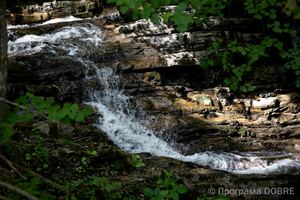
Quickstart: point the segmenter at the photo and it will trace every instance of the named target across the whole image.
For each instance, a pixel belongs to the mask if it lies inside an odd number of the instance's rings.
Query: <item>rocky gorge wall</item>
[[[131,102],[141,115],[147,116],[144,124],[154,130],[163,130],[164,137],[176,142],[177,148],[186,154],[209,150],[222,151],[255,152],[272,150],[292,153],[300,160],[300,143],[299,139],[300,129],[300,91],[293,87],[293,76],[279,65],[269,65],[259,66],[249,74],[249,80],[257,87],[255,92],[243,94],[235,94],[222,85],[223,72],[219,69],[202,70],[199,66],[201,58],[206,54],[205,50],[208,45],[217,36],[230,37],[232,29],[239,32],[248,41],[254,41],[261,36],[250,19],[219,19],[211,18],[208,24],[203,27],[183,33],[176,32],[172,26],[162,25],[155,25],[146,20],[131,22],[124,20],[115,8],[106,8],[101,12],[90,12],[88,4],[95,1],[57,1],[58,5],[62,5],[64,11],[52,3],[47,12],[51,18],[30,18],[31,14],[27,13],[28,4],[20,13],[9,11],[12,16],[29,16],[22,18],[21,22],[14,19],[10,19],[12,23],[34,23],[62,16],[73,15],[84,17],[88,16],[99,15],[98,18],[86,19],[79,22],[68,22],[21,28],[17,28],[8,36],[12,40],[28,34],[42,35],[54,32],[65,25],[74,26],[79,23],[87,22],[102,28],[103,41],[99,49],[91,49],[89,53],[89,59],[96,63],[98,67],[109,66],[115,67],[120,75],[122,85]],[[92,80],[84,80],[86,66],[65,56],[59,56],[42,51],[29,55],[10,55],[8,73],[8,95],[12,99],[29,91],[37,95],[53,96],[60,101],[74,101],[80,103],[84,100],[83,88],[88,87],[102,88],[103,86]],[[162,158],[161,160],[152,157],[148,159],[150,166],[142,173],[146,174],[159,168],[168,168],[172,167],[180,173],[184,182],[196,191],[205,191],[212,182],[217,186],[237,188],[242,187],[249,187],[289,185],[294,185],[299,182],[296,176],[275,175],[271,178],[261,175],[251,175],[239,176],[203,168],[187,163]],[[78,9],[68,11],[69,5],[79,6],[84,2],[84,10]],[[39,6],[34,13],[44,12]],[[57,16],[56,12],[65,13]],[[269,159],[277,159],[275,155]]]
[[[107,23],[105,26],[111,39],[100,58],[99,62],[110,62],[108,58],[118,59],[120,68],[123,72],[123,81],[126,91],[135,97],[136,106],[151,113],[156,112],[176,113],[175,116],[189,116],[205,123],[226,126],[232,124],[248,127],[244,129],[239,129],[230,133],[245,137],[281,138],[298,138],[300,133],[299,92],[293,85],[293,77],[279,65],[271,65],[257,66],[247,78],[256,88],[256,92],[244,94],[234,94],[227,88],[222,86],[223,71],[216,69],[202,70],[199,66],[200,59],[206,54],[206,46],[218,36],[230,37],[231,29],[240,33],[246,41],[254,41],[261,36],[255,29],[250,29],[256,25],[249,19],[219,19],[211,18],[207,25],[202,28],[183,33],[177,33],[172,27],[164,25],[156,26],[145,20],[125,24],[117,23],[120,19]],[[175,123],[167,120],[167,123]]]
[[[179,119],[187,119],[198,120],[211,125],[221,126],[220,130],[226,130],[231,135],[246,137],[279,138],[298,138],[300,131],[300,104],[299,93],[293,85],[292,76],[279,65],[271,65],[259,66],[251,72],[249,81],[256,87],[256,92],[244,94],[234,94],[227,88],[222,86],[222,71],[218,69],[201,70],[198,63],[205,54],[205,50],[209,43],[217,36],[230,37],[231,29],[237,31],[248,41],[254,41],[261,36],[255,29],[250,29],[256,25],[250,19],[221,19],[211,18],[207,24],[200,28],[183,33],[177,33],[173,27],[165,25],[155,25],[145,19],[134,22],[125,22],[115,8],[105,8],[98,19],[89,20],[89,22],[95,24],[103,29],[104,41],[100,51],[94,52],[92,60],[100,66],[115,65],[122,71],[122,81],[126,93],[133,96],[133,100],[137,108],[147,112],[151,115],[157,113],[160,118],[167,118],[164,123],[174,126]],[[50,94],[66,100],[75,100],[79,103],[82,99],[81,88],[85,85],[80,80],[83,76],[82,65],[71,60],[66,60],[38,53],[34,55],[21,57],[10,57],[9,77],[10,91],[17,91],[24,87],[28,89],[45,95]],[[19,37],[28,33],[43,34],[53,31],[62,25],[57,24],[16,30],[14,34]],[[35,57],[45,57],[43,64],[36,61]],[[92,1],[80,1],[80,3],[85,2],[85,7],[89,7]],[[159,113],[169,113],[168,117],[164,117]],[[55,5],[49,12],[56,12]],[[79,1],[68,1],[74,3],[79,5]],[[59,12],[67,15],[72,13]],[[98,4],[95,0],[91,4]],[[15,82],[22,79],[22,83]],[[77,22],[70,22],[71,25]],[[29,22],[37,22],[33,20]],[[31,73],[27,73],[28,69]]]

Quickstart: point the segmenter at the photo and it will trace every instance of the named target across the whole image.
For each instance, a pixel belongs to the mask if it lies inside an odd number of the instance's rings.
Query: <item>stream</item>
[[[300,161],[295,158],[291,153],[265,152],[256,153],[252,152],[239,152],[205,151],[187,155],[176,149],[176,145],[166,141],[160,134],[155,132],[141,122],[144,119],[139,119],[136,114],[137,110],[131,105],[130,98],[135,98],[125,95],[119,73],[116,69],[109,67],[98,67],[90,57],[93,53],[101,50],[102,33],[100,28],[91,23],[86,22],[80,22],[81,19],[73,17],[66,17],[68,18],[57,19],[33,26],[43,26],[49,24],[77,21],[77,23],[67,25],[52,32],[42,35],[37,35],[31,34],[20,37],[13,37],[14,29],[30,29],[32,25],[12,26],[8,26],[10,37],[11,39],[8,44],[8,50],[9,56],[24,55],[32,55],[41,51],[48,52],[57,56],[67,56],[72,59],[83,64],[86,68],[85,80],[94,80],[101,86],[101,90],[94,88],[85,87],[85,103],[90,105],[96,108],[100,114],[100,117],[95,125],[104,131],[113,142],[126,152],[135,153],[149,153],[155,156],[162,156],[172,158],[186,162],[191,162],[203,166],[238,174],[258,174],[291,172],[300,170]],[[278,159],[267,159],[268,155],[277,155]]]

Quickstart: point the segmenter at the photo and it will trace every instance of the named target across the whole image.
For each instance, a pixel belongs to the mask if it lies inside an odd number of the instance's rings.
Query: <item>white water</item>
[[[67,16],[69,17],[61,18],[52,19],[42,23],[41,25],[55,24],[55,23],[70,22],[79,21],[83,20],[82,18],[78,18],[73,16]]]
[[[82,52],[83,45],[89,45],[90,47],[94,47],[99,45],[101,41],[101,31],[91,24],[84,24],[86,25],[81,25],[67,26],[60,29],[50,34],[40,35],[41,36],[35,35],[26,35],[13,41],[8,41],[8,51],[9,55],[20,55],[24,54],[28,55],[36,53],[41,51],[46,48],[50,48],[54,53],[56,48],[60,48],[64,50],[69,56],[82,55],[83,51]]]
[[[67,22],[72,22],[84,20],[82,18],[78,18],[73,16],[69,16],[62,18],[58,18],[49,20],[42,23],[38,23],[33,25],[26,25],[28,24],[22,25],[13,25],[9,24],[7,27],[7,29],[11,30],[12,29],[19,29],[31,27],[35,27],[45,25],[60,23]]]
[[[97,69],[97,77],[102,77],[98,79],[105,87],[105,92],[93,92],[90,94],[93,100],[89,104],[97,108],[102,115],[97,124],[97,126],[107,133],[111,140],[125,151],[135,153],[147,152],[157,156],[161,156],[173,158],[187,162],[190,162],[198,164],[202,166],[208,166],[212,168],[240,174],[259,174],[289,171],[291,168],[300,169],[300,162],[290,159],[284,159],[269,163],[265,160],[260,159],[258,156],[250,155],[246,155],[244,156],[231,153],[202,152],[191,155],[184,155],[174,149],[165,141],[155,136],[153,132],[140,124],[133,114],[127,114],[129,111],[124,112],[124,108],[130,107],[128,102],[129,98],[125,95],[119,85],[119,81],[118,77],[111,68]]]
[[[102,39],[100,29],[91,24],[76,24],[78,25],[64,27],[52,33],[39,36],[35,35],[27,35],[16,40],[8,42],[10,55],[30,55],[45,50],[60,55],[62,50],[67,55],[74,59],[83,63],[87,66],[87,70],[93,69],[96,73],[93,75],[87,75],[86,79],[96,79],[103,88],[103,90],[96,90],[92,88],[87,88],[89,99],[88,103],[98,109],[102,116],[96,125],[104,131],[114,143],[127,152],[134,153],[147,152],[157,156],[163,156],[173,158],[187,162],[192,162],[204,166],[208,166],[215,169],[241,174],[252,174],[250,173],[260,174],[282,172],[292,169],[300,170],[300,162],[292,159],[283,159],[269,162],[253,154],[244,155],[240,155],[228,152],[216,153],[218,152],[200,152],[193,155],[183,155],[162,139],[155,136],[154,132],[144,126],[135,118],[134,111],[130,110],[130,106],[129,97],[124,94],[121,85],[119,77],[112,68],[97,68],[93,62],[86,59],[86,55],[91,48],[97,49],[101,44]]]

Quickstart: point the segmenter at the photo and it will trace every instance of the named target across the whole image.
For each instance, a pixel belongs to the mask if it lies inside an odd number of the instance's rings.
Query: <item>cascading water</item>
[[[236,154],[229,152],[203,152],[192,155],[184,155],[178,151],[165,141],[155,135],[153,131],[147,128],[139,122],[131,108],[129,97],[125,95],[122,89],[119,77],[113,68],[105,67],[98,68],[89,58],[89,53],[101,48],[101,44],[102,38],[100,29],[94,25],[89,23],[77,23],[76,25],[63,27],[49,34],[41,35],[26,35],[8,43],[9,47],[9,55],[30,55],[42,51],[48,51],[57,55],[66,55],[73,59],[82,63],[87,67],[86,79],[95,79],[103,89],[87,88],[86,90],[88,103],[96,108],[102,114],[96,125],[105,132],[113,142],[125,151],[132,153],[148,152],[156,156],[164,156],[188,162],[192,162],[204,166],[208,166],[214,169],[229,171],[229,172],[242,174],[257,173],[268,173],[281,172],[293,169],[300,170],[300,162],[290,158],[283,159],[270,162],[250,153],[246,155]],[[50,23],[57,23],[65,20],[57,20]]]

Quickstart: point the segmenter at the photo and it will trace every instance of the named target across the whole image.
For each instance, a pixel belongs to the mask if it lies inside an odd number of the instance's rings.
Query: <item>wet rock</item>
[[[279,105],[279,102],[277,97],[270,97],[266,98],[260,98],[252,101],[252,107],[255,108],[264,109],[276,107]]]
[[[238,131],[239,135],[242,137],[248,137],[255,138],[256,136],[256,134],[250,130],[243,127],[241,127]]]
[[[48,123],[44,121],[40,121],[42,122],[37,122],[39,123],[35,124],[35,128],[41,132],[42,133],[48,135],[50,132],[50,127],[49,123]]]
[[[68,57],[51,55],[46,52],[33,55],[10,57],[9,59],[8,82],[8,94],[12,97],[16,97],[25,93],[28,91],[38,95],[51,96],[59,98],[60,100],[80,102],[82,98],[83,94],[82,86],[83,82],[79,81],[84,77],[85,68],[83,64]]]
[[[208,95],[197,92],[189,92],[187,95],[187,97],[191,100],[196,102],[200,105],[207,106],[213,106],[214,104],[211,97]]]
[[[126,48],[122,49],[121,50],[122,55],[123,54],[120,65],[122,70],[136,70],[151,69],[159,67],[162,61],[157,50],[141,43],[140,44],[132,45],[127,45],[125,44],[121,46]]]
[[[180,109],[183,115],[187,115],[195,113],[201,114],[205,114],[210,112],[214,112],[218,110],[218,108],[214,106],[201,106],[196,102],[189,101],[185,99],[181,98],[176,98],[173,105],[175,108]]]
[[[162,97],[141,97],[136,100],[136,103],[137,107],[142,108],[146,110],[162,110],[166,109],[172,105],[172,101],[166,98]]]
[[[147,72],[144,74],[144,78],[143,80],[149,84],[152,85],[160,85],[161,83],[161,77],[159,73],[154,71],[152,72]]]
[[[300,112],[300,105],[298,104],[296,105],[291,105],[290,108],[291,113],[296,114]]]
[[[227,189],[231,190],[236,188],[245,190],[263,188],[276,188],[281,187],[298,188],[299,180],[297,177],[299,174],[290,175],[286,174],[279,174],[267,175],[269,176],[255,174],[251,175],[246,174],[242,175],[231,174],[226,172],[212,170],[204,167],[200,167],[189,163],[180,163],[175,160],[167,158],[161,157],[160,158],[154,157],[145,156],[141,155],[146,164],[146,167],[141,169],[140,175],[144,173],[143,177],[148,177],[148,178],[162,174],[160,170],[172,168],[172,171],[177,180],[183,182],[194,196],[198,196],[211,195],[210,193],[212,190],[220,192],[223,190]],[[283,197],[280,195],[243,195],[243,199],[257,199],[261,198],[266,199],[280,199]],[[229,194],[231,199],[241,199],[241,196],[233,194]],[[296,199],[292,194],[290,199]],[[297,190],[294,190],[295,195]]]

